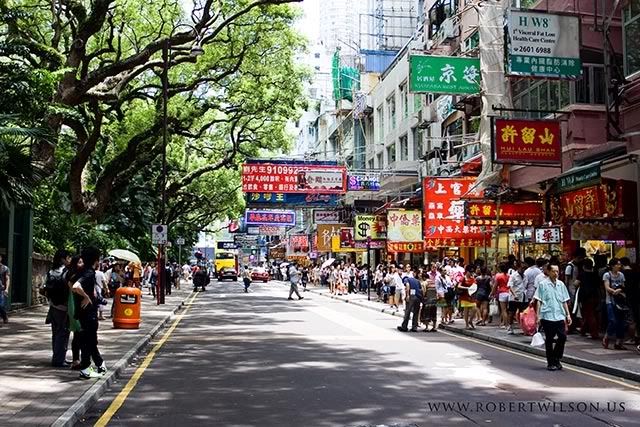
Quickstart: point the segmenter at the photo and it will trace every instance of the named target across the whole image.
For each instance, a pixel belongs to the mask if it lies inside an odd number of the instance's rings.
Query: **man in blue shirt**
[[[559,265],[548,264],[547,269],[548,279],[542,281],[536,290],[533,298],[538,301],[537,312],[539,322],[545,333],[545,344],[546,356],[548,364],[547,369],[553,371],[563,369],[560,361],[563,355],[565,345],[567,336],[567,329],[571,324],[571,318],[568,303],[570,299],[569,294],[565,285],[562,281],[558,280],[559,272]],[[554,346],[554,338],[557,336],[555,347]]]
[[[405,313],[402,325],[397,327],[400,332],[408,332],[408,324],[410,315],[413,314],[412,321],[412,327],[411,332],[417,332],[419,317],[419,311],[422,298],[422,288],[418,279],[410,276],[406,276],[401,280],[405,286],[406,295],[405,300],[406,302]]]

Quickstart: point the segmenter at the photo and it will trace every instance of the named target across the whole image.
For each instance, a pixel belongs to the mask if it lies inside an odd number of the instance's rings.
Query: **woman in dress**
[[[466,329],[475,329],[473,322],[474,312],[475,314],[476,303],[475,298],[469,292],[470,287],[476,283],[474,276],[475,268],[473,265],[468,265],[465,269],[465,274],[463,280],[455,286],[458,294],[458,299],[460,307],[463,311],[463,316],[465,323]]]
[[[477,307],[479,311],[480,318],[476,325],[477,326],[485,326],[489,316],[489,303],[491,291],[491,276],[488,272],[487,268],[483,266],[478,268],[478,274],[476,278],[477,290],[475,295]]]
[[[621,350],[627,350],[623,345],[626,323],[626,304],[624,291],[625,285],[625,276],[621,271],[622,265],[619,259],[613,257],[609,263],[609,270],[603,276],[604,287],[606,292],[606,300],[608,324],[605,337],[602,342],[603,348],[608,349],[610,338],[615,337],[614,349]]]

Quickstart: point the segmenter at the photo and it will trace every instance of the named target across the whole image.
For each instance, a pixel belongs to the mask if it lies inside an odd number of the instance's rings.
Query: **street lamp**
[[[163,118],[162,137],[162,168],[161,172],[162,178],[160,222],[164,225],[166,221],[166,213],[167,195],[166,191],[167,177],[167,161],[166,157],[168,138],[168,107],[169,90],[168,73],[170,65],[171,53],[171,41],[176,30],[183,26],[190,28],[196,35],[196,44],[191,48],[190,56],[194,58],[204,53],[203,49],[200,45],[201,38],[199,33],[196,28],[186,23],[182,23],[173,27],[163,46],[162,53],[163,62],[162,85],[163,107],[162,114]],[[164,245],[159,245],[157,267],[158,271],[157,286],[157,304],[164,304],[164,292],[166,276],[165,266],[166,258],[166,253]]]

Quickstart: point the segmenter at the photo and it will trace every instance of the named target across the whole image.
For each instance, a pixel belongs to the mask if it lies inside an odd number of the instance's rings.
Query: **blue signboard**
[[[303,194],[281,193],[246,193],[246,199],[247,205],[251,206],[268,205],[306,206],[317,207],[324,207],[336,206],[338,203],[338,196],[334,194]]]

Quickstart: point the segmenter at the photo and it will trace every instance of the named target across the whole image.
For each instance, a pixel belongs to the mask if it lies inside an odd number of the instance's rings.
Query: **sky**
[[[319,37],[319,27],[318,22],[320,10],[320,0],[304,0],[300,6],[302,7],[304,13],[304,17],[300,19],[296,26],[297,29],[308,38],[311,43]]]

